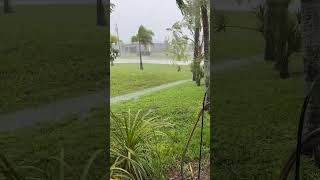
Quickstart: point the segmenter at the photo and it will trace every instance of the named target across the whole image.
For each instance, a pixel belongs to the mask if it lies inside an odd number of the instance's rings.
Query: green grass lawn
[[[60,148],[63,147],[65,152],[66,161],[72,165],[76,172],[81,171],[86,161],[92,153],[99,149],[105,148],[105,140],[107,135],[105,131],[105,109],[101,108],[92,111],[86,120],[80,120],[75,116],[70,116],[58,122],[51,122],[53,123],[39,125],[33,128],[14,131],[9,133],[0,133],[0,147],[8,156],[13,162],[22,162],[27,165],[38,165],[38,160],[42,158],[58,155]],[[133,113],[140,109],[147,111],[150,109],[154,110],[154,113],[164,118],[169,118],[169,122],[176,125],[172,128],[162,130],[169,135],[165,140],[153,145],[158,148],[160,157],[161,157],[164,169],[170,171],[171,169],[178,170],[180,156],[198,112],[201,107],[203,92],[203,87],[198,87],[192,83],[187,83],[182,85],[151,94],[146,94],[138,99],[112,105],[112,112],[117,113],[126,112],[129,108]],[[191,144],[187,158],[187,162],[193,161],[198,157],[200,128],[198,128]],[[210,144],[209,143],[209,115],[206,115],[205,121],[204,138],[204,156],[208,156]],[[104,173],[104,163],[102,160],[97,162],[96,167],[97,173]]]
[[[30,165],[45,169],[43,158],[58,156],[62,147],[64,149],[65,159],[63,159],[73,168],[71,169],[65,168],[66,177],[65,179],[71,180],[78,179],[71,175],[73,174],[80,175],[82,172],[90,156],[95,152],[100,149],[106,150],[106,138],[108,135],[105,129],[106,125],[105,118],[105,108],[93,110],[87,119],[80,119],[75,115],[70,115],[59,121],[38,125],[32,128],[25,129],[4,133],[0,133],[0,146],[1,152],[4,152],[9,159],[17,165]],[[105,176],[106,170],[105,155],[100,155],[98,160],[96,160],[90,171],[96,173],[100,177]],[[56,168],[53,172],[58,175],[59,170],[57,161],[52,168]],[[57,177],[53,179],[59,179]]]
[[[126,113],[129,109],[133,112],[137,112],[140,109],[144,111],[153,110],[155,113],[163,118],[169,118],[168,121],[174,124],[174,128],[163,129],[163,132],[168,133],[168,138],[153,144],[157,147],[160,158],[162,161],[162,166],[164,170],[174,169],[178,172],[180,172],[179,168],[179,164],[182,152],[198,113],[202,106],[202,101],[204,92],[203,87],[197,87],[193,82],[184,84],[180,85],[174,88],[167,89],[156,93],[145,95],[136,100],[126,101],[122,103],[113,104],[110,109],[115,113]],[[200,128],[198,128],[195,133],[194,138],[191,143],[189,151],[187,155],[187,162],[193,161],[199,156]],[[209,115],[205,115],[204,136],[204,155],[208,156],[209,154],[210,141],[209,120]],[[112,121],[111,126],[112,128]]]
[[[105,34],[106,28],[96,26],[96,9],[95,5],[36,5],[34,6],[15,6],[15,13],[7,15],[0,15],[0,22],[1,26],[0,31],[0,57],[1,61],[0,72],[0,113],[14,110],[47,102],[64,97],[74,96],[85,94],[89,91],[101,90],[105,86],[106,80],[106,44]]]
[[[192,77],[191,68],[188,66],[181,66],[181,71],[179,72],[177,71],[177,67],[172,65],[162,65],[144,64],[144,69],[142,72],[139,68],[139,64],[116,64],[113,66],[111,66],[111,80],[110,84],[111,92],[111,96],[115,96],[132,92],[154,86],[160,85],[162,84],[180,80],[191,79]]]
[[[267,64],[263,62],[253,65],[246,66],[228,73],[216,75],[214,80],[215,92],[214,90],[215,103],[214,138],[213,151],[214,161],[213,167],[215,179],[277,179],[283,165],[296,145],[296,136],[299,116],[304,96],[303,87],[303,66],[301,58],[294,58],[290,64],[291,78],[286,80],[281,80],[278,73],[273,70],[272,64]],[[315,169],[310,161],[305,159],[303,166],[303,172],[305,179],[319,179],[319,171],[314,171]]]
[[[254,56],[258,54],[263,54],[264,42],[262,35],[258,32],[248,30],[244,29],[232,28],[227,28],[225,32],[221,32],[213,34],[214,48],[213,46],[214,52],[214,56],[212,62],[217,63],[230,59],[237,59]],[[225,14],[228,20],[228,24],[226,25],[249,27],[257,27],[257,21],[255,17],[252,13],[248,12],[226,11],[219,11],[219,13]]]

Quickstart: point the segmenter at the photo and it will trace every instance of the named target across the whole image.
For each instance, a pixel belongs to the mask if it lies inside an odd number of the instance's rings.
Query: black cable
[[[298,129],[297,139],[296,154],[296,161],[295,176],[295,180],[299,180],[300,176],[300,161],[302,145],[301,145],[303,126],[304,128],[305,114],[306,110],[310,101],[313,90],[316,82],[319,80],[320,76],[316,78],[315,79],[312,84],[311,87],[304,100],[303,107],[302,105],[302,110],[300,116],[299,124]]]
[[[199,160],[198,175],[198,180],[200,180],[201,166],[202,150],[203,134],[204,118],[204,114],[205,104],[206,92],[204,97],[202,109],[203,109],[202,114],[202,118],[201,133],[200,147],[199,156]]]
[[[310,97],[311,96],[307,96],[304,101],[302,108],[302,110],[300,116],[298,131],[297,139],[296,154],[296,163],[295,176],[295,180],[299,180],[300,174],[300,159],[301,151],[302,147],[301,146],[302,134],[304,122],[306,109],[308,105]]]
[[[209,103],[204,106],[206,97],[207,95],[207,90],[206,90],[203,100],[203,106],[201,110],[198,114],[198,117],[196,122],[195,123],[191,132],[188,140],[186,144],[183,152],[181,156],[181,179],[184,180],[184,169],[183,171],[184,163],[184,158],[189,147],[189,145],[193,136],[195,130],[200,118],[201,115],[203,119],[203,116],[206,105],[207,106],[211,104]]]
[[[301,141],[301,147],[303,147],[305,145],[311,146],[320,143],[319,139],[320,135],[320,128],[319,128],[307,133],[303,136],[303,137]],[[296,151],[294,151],[290,156],[283,169],[281,172],[279,179],[280,180],[287,180],[287,179],[289,175],[290,171],[296,162]]]

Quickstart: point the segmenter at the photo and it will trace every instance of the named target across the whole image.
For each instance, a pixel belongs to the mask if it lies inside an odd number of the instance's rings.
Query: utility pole
[[[119,53],[121,54],[120,40],[119,36],[118,27],[116,23],[115,26],[115,30],[117,34],[117,41],[119,49]]]

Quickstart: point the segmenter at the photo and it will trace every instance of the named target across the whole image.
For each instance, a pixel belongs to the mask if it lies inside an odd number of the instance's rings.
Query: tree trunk
[[[265,21],[264,28],[265,28],[264,32],[265,44],[265,50],[264,59],[267,61],[274,61],[275,59],[275,46],[274,37],[274,33],[273,22],[274,24],[273,17],[273,9],[272,4],[267,2],[266,4]]]
[[[4,0],[3,4],[4,6],[4,13],[7,14],[12,12],[12,8],[10,2],[10,0]]]
[[[204,3],[201,7],[202,18],[203,28],[204,46],[204,69],[205,87],[205,91],[207,92],[207,96],[205,101],[206,104],[210,103],[210,65],[209,44],[209,40],[210,36],[209,31],[209,20],[208,16],[207,5],[205,4]],[[209,110],[210,110],[209,106],[208,109]]]
[[[289,77],[288,66],[288,42],[287,44],[288,38],[288,34],[287,36],[288,28],[288,10],[289,2],[278,2],[274,8],[275,8],[277,17],[278,18],[276,26],[276,38],[277,40],[275,45],[276,47],[276,55],[275,70],[279,70],[280,78],[284,79]]]
[[[320,24],[319,20],[320,12],[320,0],[302,0],[301,6],[303,33],[302,32],[303,37],[304,59],[304,70],[305,78],[304,76],[305,86],[305,93],[309,92],[312,84],[316,78],[320,73],[320,44],[319,46],[320,38]],[[318,82],[314,85],[314,89],[306,114],[306,119],[304,129],[304,134],[309,132],[315,129],[320,127],[320,83]],[[314,149],[316,164],[319,165],[320,159],[320,151],[319,145],[315,145]]]
[[[106,104],[108,104],[108,105],[104,107],[106,108],[104,112],[106,113],[105,116],[106,128],[105,126],[106,145],[106,150],[107,150],[105,154],[106,154],[105,162],[111,162],[110,153],[110,109],[110,105],[109,107],[110,102],[110,98],[106,98]],[[107,41],[106,46],[108,51],[107,52],[107,56],[109,59],[110,62],[110,53],[111,43],[109,42],[110,40],[110,29],[109,31],[110,25],[110,18],[106,18],[106,24],[107,28],[106,35]],[[106,67],[106,80],[105,93],[107,97],[110,97],[110,86],[108,86],[110,83],[110,67],[108,64]],[[110,171],[108,171],[110,168],[110,164],[112,163],[106,163],[106,164],[105,168],[107,169],[106,174],[106,179],[110,180]],[[106,2],[106,6],[109,7],[110,7],[110,0],[107,0]],[[107,8],[106,11],[107,14],[110,14],[110,8]]]
[[[196,61],[196,68],[195,66],[196,70],[196,85],[199,86],[201,85],[201,77],[202,79],[201,74],[202,74],[200,64],[199,57]]]
[[[140,70],[143,70],[142,55],[141,48],[141,44],[140,39],[138,40],[139,44],[139,48],[140,62]]]
[[[199,56],[200,52],[199,51],[200,42],[199,44],[200,28],[200,21],[199,23],[197,19],[196,21],[196,25],[197,24],[195,29],[194,38],[194,56],[193,60],[194,58],[193,67],[193,81],[197,81],[198,79],[198,74],[199,74],[198,70],[199,70],[197,66],[198,66]]]
[[[103,0],[97,0],[97,25],[100,26],[105,26],[106,22],[104,7]]]
[[[282,60],[280,64],[280,77],[281,79],[285,79],[289,78],[290,74],[289,76],[289,62],[287,54],[286,56],[281,58]]]

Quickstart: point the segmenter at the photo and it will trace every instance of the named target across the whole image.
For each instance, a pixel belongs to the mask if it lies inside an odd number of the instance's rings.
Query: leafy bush
[[[115,115],[111,112],[111,155],[115,162],[111,169],[112,178],[122,177],[124,179],[131,179],[140,180],[153,178],[160,179],[164,179],[161,167],[161,161],[156,152],[152,146],[158,139],[167,135],[160,130],[166,127],[171,127],[172,125],[159,117],[154,115],[152,117],[150,110],[147,114],[142,114],[140,109],[136,114],[132,115],[130,109],[126,115]]]

